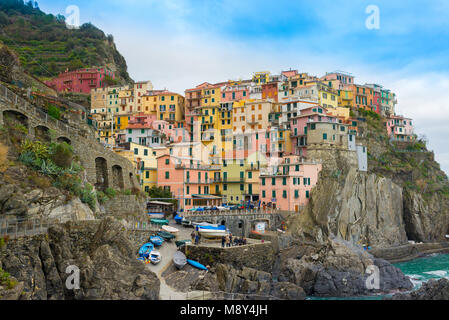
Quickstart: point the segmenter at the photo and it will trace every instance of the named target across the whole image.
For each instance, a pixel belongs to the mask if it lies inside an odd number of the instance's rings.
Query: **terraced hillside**
[[[72,70],[90,66],[101,66],[105,65],[116,72],[120,82],[127,82],[132,81],[127,71],[126,61],[116,48],[112,35],[108,35],[88,22],[77,29],[70,29],[66,27],[64,16],[43,13],[35,4],[26,4],[21,0],[1,0],[0,5],[0,41],[18,53],[22,65],[29,73],[43,80],[53,77],[67,69]]]

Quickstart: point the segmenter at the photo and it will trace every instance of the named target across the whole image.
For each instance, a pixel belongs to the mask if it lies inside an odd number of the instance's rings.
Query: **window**
[[[283,190],[283,198],[286,199],[287,197],[287,191],[285,190]]]
[[[299,198],[299,191],[297,190],[294,191],[294,196],[295,198]]]
[[[240,184],[240,191],[244,191],[244,184]]]
[[[144,156],[148,156],[148,150],[146,149],[144,149]]]
[[[265,186],[265,178],[262,178],[262,185]]]
[[[250,170],[248,173],[248,178],[251,179],[252,179],[252,173]]]
[[[165,172],[165,179],[169,179],[169,172],[167,172],[169,171]]]
[[[186,186],[186,194],[189,195],[190,193],[190,186]]]
[[[276,179],[274,178],[272,178],[272,185],[275,186],[276,184]]]
[[[171,160],[167,159],[165,161],[166,166],[167,165],[169,165],[169,161]]]
[[[308,199],[310,196],[310,192],[308,191],[306,191],[306,198]]]
[[[274,198],[275,200],[276,196],[276,192],[274,189],[272,192],[272,198]]]
[[[262,197],[265,198],[266,198],[266,191],[264,190],[262,190]]]
[[[287,179],[285,176],[283,179],[283,184],[284,186],[287,185]]]
[[[327,140],[327,134],[325,133],[323,133],[323,140]]]
[[[134,154],[137,155],[138,155],[138,148],[134,148]]]
[[[226,191],[227,191],[227,184],[223,184],[223,190]]]
[[[295,171],[298,171],[296,172],[300,171],[300,166],[298,165],[295,166]]]

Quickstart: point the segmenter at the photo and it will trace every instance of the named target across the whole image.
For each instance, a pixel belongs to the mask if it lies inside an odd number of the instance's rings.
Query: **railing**
[[[189,292],[186,293],[185,300],[283,300],[283,299],[270,295],[245,294],[241,293],[232,293],[220,291],[213,292],[209,291],[201,291],[199,292],[191,292],[189,297]],[[171,301],[171,296],[170,299]]]
[[[16,219],[2,219],[0,222],[0,237],[7,237],[11,239],[15,239],[29,236],[33,236],[46,233],[50,227],[61,223],[62,221],[59,219],[26,219],[22,220]]]
[[[30,103],[17,95],[4,86],[0,84],[0,96],[6,99],[9,103],[14,104],[16,108],[27,113],[38,117],[46,123],[50,123],[62,131],[69,133],[70,131],[74,131],[78,132],[78,129],[74,127],[68,125],[59,120],[54,119],[48,116],[49,115],[36,106]]]
[[[216,215],[214,216],[233,215],[248,215],[255,214],[259,215],[266,214],[271,214],[279,211],[273,208],[267,208],[263,211],[262,206],[259,210],[258,208],[247,210],[249,209],[227,210],[208,210],[196,212],[191,211],[187,211],[183,214],[186,218],[191,217],[211,216]]]

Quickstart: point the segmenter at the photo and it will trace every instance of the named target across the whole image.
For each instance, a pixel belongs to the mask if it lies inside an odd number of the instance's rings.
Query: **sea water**
[[[412,260],[407,262],[392,264],[400,269],[404,274],[410,278],[414,286],[413,290],[419,289],[423,284],[431,279],[435,279],[437,280],[443,278],[449,279],[449,254],[433,254],[428,256]],[[378,296],[343,297],[327,297],[325,298],[311,297],[306,298],[309,300],[382,300],[386,295],[377,295]]]

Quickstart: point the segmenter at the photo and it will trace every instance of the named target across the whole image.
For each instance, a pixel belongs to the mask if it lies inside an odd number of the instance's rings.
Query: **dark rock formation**
[[[77,300],[86,299],[104,299],[125,300],[144,299],[153,300],[159,298],[159,281],[154,273],[146,269],[144,264],[136,260],[135,249],[128,240],[126,231],[122,224],[111,218],[100,221],[71,222],[50,228],[47,235],[8,241],[0,257],[2,268],[23,284],[23,292],[19,299],[48,300],[73,299]],[[77,266],[80,271],[80,290],[69,290],[66,286],[66,281],[70,274],[66,272],[68,266]]]
[[[356,248],[350,248],[347,244],[337,241],[329,241],[326,245],[312,250],[308,253],[296,258],[288,257],[281,262],[281,269],[279,279],[281,281],[291,282],[304,289],[307,295],[326,296],[348,296],[369,295],[388,292],[395,290],[407,290],[413,287],[412,283],[401,271],[384,260],[375,258],[364,251]],[[371,270],[378,270],[379,279],[378,288],[370,280],[375,273]]]
[[[432,279],[427,282],[423,284],[421,288],[415,291],[407,293],[403,293],[392,295],[394,296],[385,300],[449,300],[449,280],[444,278],[437,280]]]

